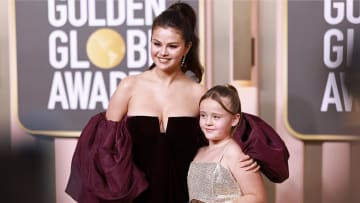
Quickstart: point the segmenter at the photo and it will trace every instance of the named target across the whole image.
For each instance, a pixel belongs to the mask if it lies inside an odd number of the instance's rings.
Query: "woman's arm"
[[[112,121],[120,121],[127,112],[128,109],[128,105],[131,98],[132,90],[135,84],[135,80],[136,80],[135,76],[129,76],[123,79],[122,79],[111,98],[106,112],[106,119]]]
[[[245,155],[241,158],[239,163],[240,167],[241,168],[246,171],[252,172],[256,172],[260,171],[260,165],[258,165],[258,164],[253,158],[248,155],[244,154]]]

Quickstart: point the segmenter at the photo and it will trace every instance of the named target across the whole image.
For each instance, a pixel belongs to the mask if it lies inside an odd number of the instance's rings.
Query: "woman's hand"
[[[260,165],[258,165],[256,161],[248,155],[245,155],[244,158],[241,159],[239,164],[241,168],[245,170],[245,171],[258,172],[260,169]]]

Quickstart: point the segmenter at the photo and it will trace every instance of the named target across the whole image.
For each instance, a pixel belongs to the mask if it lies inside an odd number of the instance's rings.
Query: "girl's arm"
[[[235,178],[239,184],[242,194],[242,195],[238,200],[233,202],[244,203],[266,203],[266,193],[263,180],[260,172],[248,171],[241,167],[242,165],[241,161],[246,155],[242,151],[240,147],[234,142],[227,147],[229,147],[226,151],[224,155],[224,160],[228,166]]]

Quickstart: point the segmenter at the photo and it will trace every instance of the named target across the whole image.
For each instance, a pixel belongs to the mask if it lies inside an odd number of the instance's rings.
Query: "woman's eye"
[[[170,45],[169,47],[174,49],[178,47],[177,45]]]
[[[158,46],[160,46],[160,43],[156,42],[153,42],[153,45]]]

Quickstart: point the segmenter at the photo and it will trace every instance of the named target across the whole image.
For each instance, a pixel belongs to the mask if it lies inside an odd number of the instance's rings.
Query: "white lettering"
[[[69,56],[71,56],[70,58],[70,62],[71,68],[76,68],[81,69],[88,68],[91,66],[90,65],[89,61],[82,61],[78,59],[78,47],[77,32],[75,31],[70,31],[70,40],[68,37],[65,32],[64,32],[60,30],[54,30],[49,36],[49,62],[53,68],[57,69],[61,69],[65,67],[69,62]],[[65,45],[65,44],[69,44],[70,45]],[[70,49],[67,47],[70,46]],[[70,50],[70,55],[69,53]]]
[[[322,101],[321,108],[320,112],[324,112],[328,111],[328,109],[329,105],[334,104],[336,108],[337,112],[342,112],[343,110],[340,98],[339,91],[336,81],[334,72],[330,72],[328,76],[328,80],[327,81],[325,90]],[[333,97],[332,95],[333,93]]]
[[[49,99],[48,102],[48,109],[52,110],[55,109],[55,105],[59,102],[61,106],[61,108],[65,110],[69,109],[69,105],[67,99],[66,92],[62,77],[60,72],[55,72],[54,75],[52,82]]]
[[[128,0],[107,0],[100,4],[98,0],[48,0],[48,19],[50,24],[55,27],[59,27],[63,26],[67,23],[75,27],[79,27],[84,26],[87,22],[90,27],[117,26],[119,26],[125,23],[129,26],[138,26],[151,25],[154,17],[160,14],[166,7],[166,0],[148,0],[144,1]],[[97,16],[98,6],[105,6],[105,16],[101,18]]]
[[[324,13],[324,18],[326,22],[332,25],[335,25],[341,23],[344,19],[346,13],[346,20],[351,23],[354,24],[360,24],[360,15],[356,16],[354,14],[354,0],[346,0],[346,5],[345,7],[345,2],[333,2],[333,0],[324,0],[324,7],[323,5]],[[334,13],[332,13],[333,8],[334,9],[335,9]],[[333,15],[335,12],[335,16]],[[360,8],[360,6],[357,7]],[[359,8],[358,11],[359,13]]]
[[[59,104],[58,108],[65,110],[79,110],[77,109],[86,110],[94,110],[99,102],[103,109],[107,108],[109,100],[109,96],[107,95],[112,95],[114,93],[119,81],[127,76],[125,72],[119,71],[113,71],[109,73],[109,92],[106,88],[105,81],[104,82],[103,72],[99,71],[95,72],[89,71],[82,72],[78,71],[65,71],[63,77],[61,71],[54,72],[48,103],[48,109],[53,111],[56,107],[56,104]]]
[[[139,30],[127,30],[127,45],[128,43],[127,50],[127,55],[128,67],[131,68],[139,68],[144,67],[146,63],[147,53],[146,46],[147,40],[146,35],[143,31]]]
[[[144,19],[138,18],[137,20],[135,17],[135,10],[139,10],[143,9],[143,4],[139,2],[135,3],[134,0],[128,0],[127,3],[127,21],[128,21],[127,25],[134,26],[139,26],[144,25]]]
[[[108,105],[108,101],[109,99],[106,90],[102,73],[100,71],[96,71],[98,72],[95,72],[92,90],[91,92],[89,104],[88,109],[92,109],[92,110],[96,108],[96,105],[99,101],[102,105],[103,109],[106,109]]]
[[[110,26],[118,26],[124,23],[126,19],[126,16],[124,11],[125,5],[125,1],[118,0],[117,7],[115,5],[114,1],[110,0],[111,1],[107,1],[106,7],[107,13],[106,11],[107,25]],[[115,14],[115,9],[117,9],[118,16],[116,19]]]
[[[59,40],[59,44],[63,44],[68,43],[68,38],[65,32],[64,32],[60,30],[54,30],[49,36],[49,62],[53,68],[57,69],[61,69],[65,67],[68,63],[69,60],[68,47],[63,45],[63,46],[58,45],[57,43]]]
[[[89,95],[90,92],[92,72],[90,71],[84,72],[84,80],[81,72],[77,71],[73,73],[69,71],[68,71],[64,73],[64,74],[67,92],[68,92],[68,96],[70,107],[70,109],[78,109],[78,105],[80,102],[80,109],[84,109],[83,110],[87,108]],[[73,76],[74,73],[74,78]]]
[[[346,8],[346,14],[348,21],[352,23],[353,24],[360,24],[360,18],[359,14],[356,18],[354,15],[354,5],[353,1],[355,0],[347,0],[346,3],[347,3]],[[357,7],[360,8],[360,5]],[[359,8],[358,12],[360,10]]]
[[[86,24],[87,18],[87,0],[68,0],[69,21],[71,24],[76,27],[80,27]],[[78,14],[79,18],[77,19],[76,15],[77,17],[76,9],[79,8],[79,12],[81,12]],[[79,6],[77,5],[78,3],[79,5]]]
[[[152,25],[153,19],[154,16],[158,16],[164,9],[165,11],[165,1],[151,0],[147,0],[147,3],[145,5],[145,24],[149,26]],[[154,15],[151,14],[154,12]]]
[[[70,58],[71,68],[77,68],[82,69],[91,67],[89,61],[80,61],[78,58],[78,48],[77,31],[70,31]]]
[[[334,69],[340,66],[343,60],[343,47],[341,46],[335,46],[331,47],[332,42],[331,41],[332,38],[336,38],[337,42],[342,41],[343,41],[344,37],[342,32],[337,29],[330,29],[325,33],[323,43],[324,47],[323,48],[324,53],[323,54],[323,60],[325,64],[328,68]],[[331,57],[331,53],[334,53],[335,57],[335,60],[332,60]]]
[[[326,21],[328,23],[333,25],[338,24],[344,19],[344,2],[332,2],[332,0],[324,0],[324,18]],[[332,4],[336,11],[336,15],[337,16],[333,17],[332,12]]]
[[[67,20],[67,10],[66,5],[55,5],[55,0],[48,0],[48,20],[51,25],[55,27],[59,27],[64,26]],[[58,13],[58,18],[57,16]]]
[[[347,65],[349,66],[351,62],[352,52],[353,54],[354,40],[354,29],[348,29],[347,34],[347,59],[346,57],[347,61]]]

